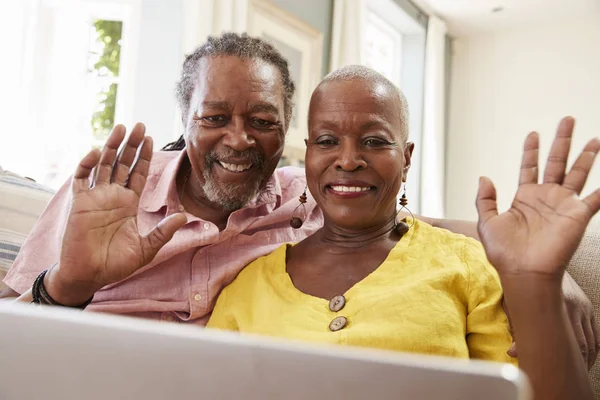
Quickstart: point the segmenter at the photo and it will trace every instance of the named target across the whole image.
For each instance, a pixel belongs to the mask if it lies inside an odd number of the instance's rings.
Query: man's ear
[[[403,152],[404,157],[403,178],[403,182],[406,182],[407,177],[409,170],[411,166],[411,161],[414,148],[414,143],[412,142],[407,142],[405,146],[404,153]]]

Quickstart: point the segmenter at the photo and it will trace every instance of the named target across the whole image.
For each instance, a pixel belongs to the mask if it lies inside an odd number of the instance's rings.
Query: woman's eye
[[[387,145],[389,144],[388,142],[381,139],[371,138],[368,139],[364,141],[364,143],[367,146],[371,147],[375,147]]]
[[[337,142],[333,139],[329,139],[323,139],[317,140],[316,144],[320,145],[321,146],[329,146],[337,144],[335,143]]]

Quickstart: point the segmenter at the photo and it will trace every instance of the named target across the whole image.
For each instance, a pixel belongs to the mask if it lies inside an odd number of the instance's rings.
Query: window
[[[425,28],[398,5],[403,1],[391,0],[370,0],[364,4],[362,21],[364,25],[364,39],[362,57],[366,65],[382,74],[401,89],[408,101],[410,114],[409,123],[410,141],[415,143],[416,149],[411,160],[411,166],[406,186],[407,194],[410,199],[412,212],[418,213],[420,208],[421,146],[424,92]]]
[[[11,38],[8,49],[11,56],[10,70],[11,76],[10,84],[3,86],[5,98],[10,99],[9,110],[2,119],[5,131],[16,132],[7,139],[3,138],[0,148],[0,161],[2,168],[30,177],[43,184],[56,189],[72,174],[78,162],[93,147],[101,147],[116,121],[131,125],[133,118],[134,75],[142,0],[38,0],[32,1],[12,0],[5,5],[3,0],[0,3],[0,16],[5,23],[2,27],[7,29],[4,36]]]
[[[367,66],[375,70],[383,75],[398,86],[400,85],[402,58],[402,36],[399,31],[379,17],[373,12],[368,12],[365,33],[365,38],[366,42],[365,49],[365,62]]]
[[[114,125],[118,98],[123,25],[123,21],[95,19],[90,24],[88,59],[87,89],[89,106],[89,122],[88,131],[91,137],[92,146],[101,148]]]

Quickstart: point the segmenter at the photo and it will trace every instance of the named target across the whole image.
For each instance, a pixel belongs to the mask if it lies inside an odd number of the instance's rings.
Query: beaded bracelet
[[[85,302],[79,305],[75,306],[66,306],[54,300],[48,293],[45,287],[44,282],[44,278],[48,271],[49,270],[44,270],[36,279],[33,284],[32,289],[32,295],[33,299],[32,303],[58,306],[81,309],[85,309],[92,301],[94,297],[93,296]]]

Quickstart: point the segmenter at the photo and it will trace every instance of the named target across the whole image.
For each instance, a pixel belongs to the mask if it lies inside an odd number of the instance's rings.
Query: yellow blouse
[[[286,248],[287,244],[248,265],[220,295],[207,327],[300,340],[358,346],[463,358],[475,358],[516,364],[516,360],[506,354],[512,340],[507,319],[501,305],[502,291],[498,275],[487,259],[480,243],[472,239],[416,221],[414,225],[395,246],[381,265],[373,272],[346,292],[336,305],[326,300],[308,295],[296,289],[286,271]]]

